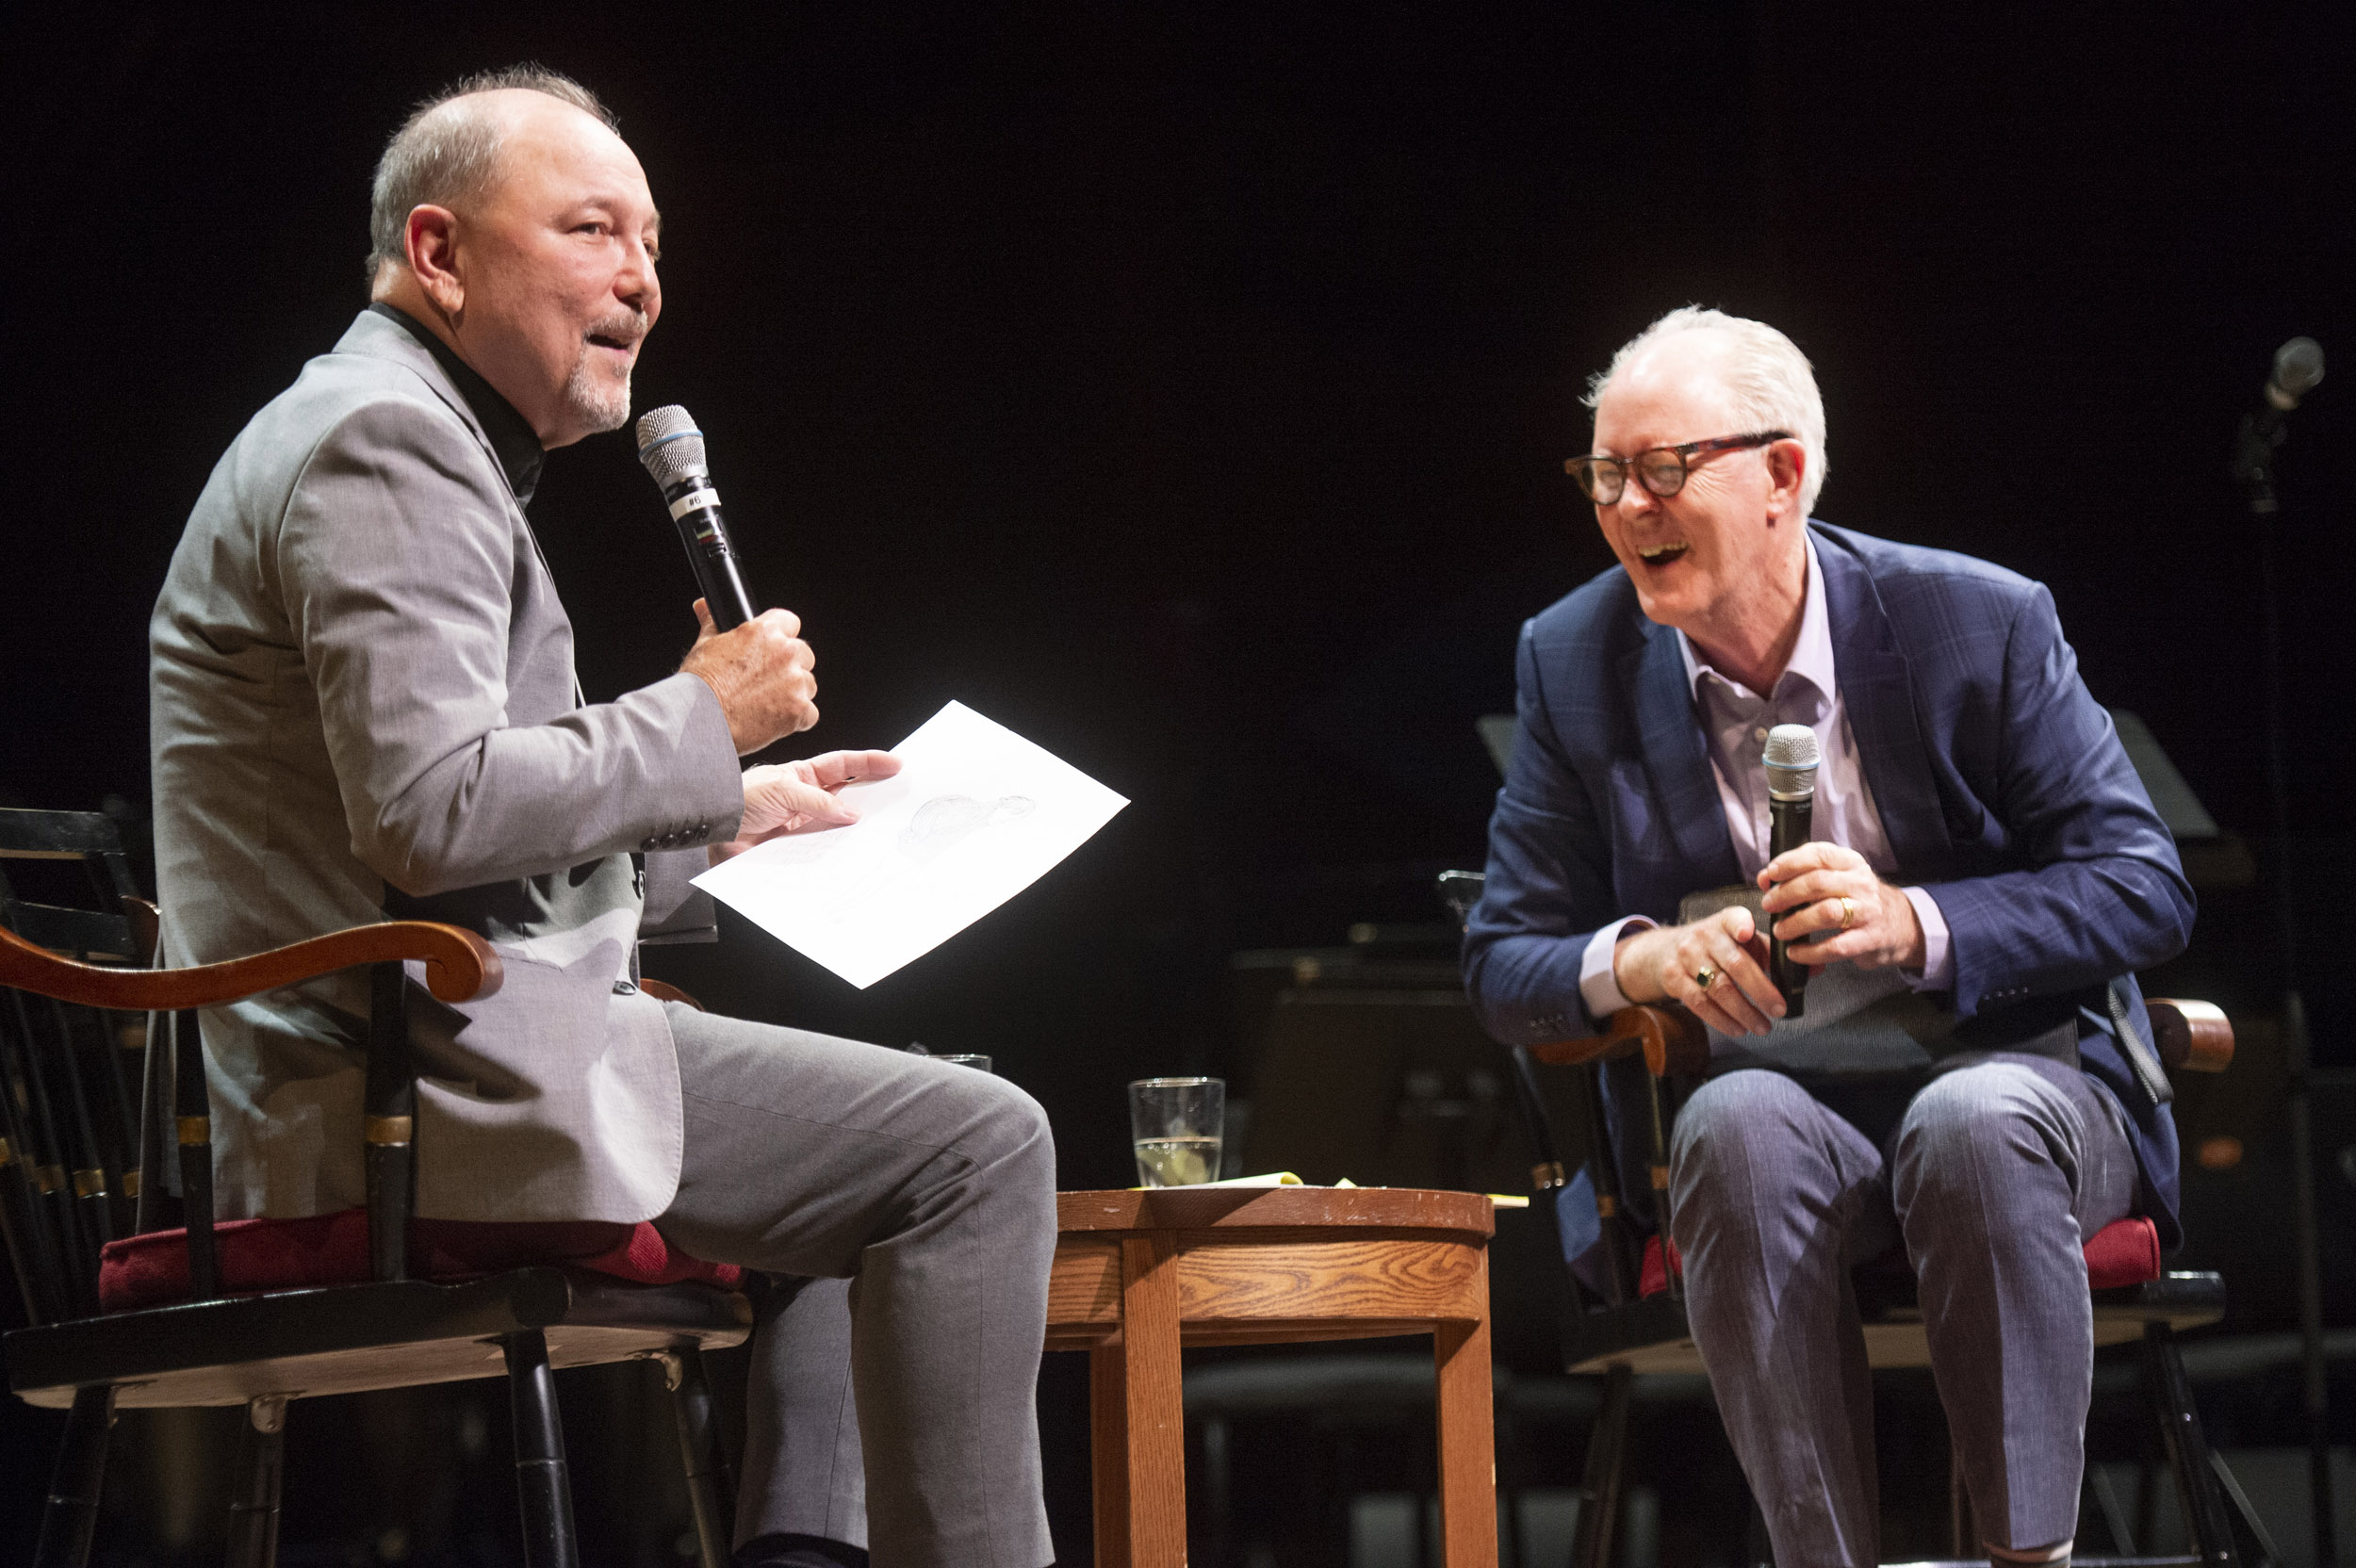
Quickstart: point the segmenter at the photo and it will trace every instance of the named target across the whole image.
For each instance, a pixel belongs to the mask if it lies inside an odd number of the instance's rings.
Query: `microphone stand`
[[[2331,1478],[2327,1364],[2323,1340],[2321,1270],[2312,1117],[2312,1048],[2299,980],[2299,921],[2290,876],[2294,863],[2284,744],[2285,724],[2280,578],[2281,523],[2274,481],[2274,453],[2287,434],[2282,413],[2272,406],[2244,415],[2232,473],[2242,484],[2261,545],[2265,743],[2267,786],[2275,839],[2274,900],[2282,948],[2282,1020],[2287,1069],[2286,1106],[2290,1126],[2303,1404],[2307,1424],[2315,1557],[2319,1568],[2334,1568],[2338,1561]]]

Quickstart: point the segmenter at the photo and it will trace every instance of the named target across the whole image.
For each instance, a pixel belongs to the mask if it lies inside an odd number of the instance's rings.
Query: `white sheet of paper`
[[[701,887],[802,954],[863,989],[938,946],[1031,884],[1097,832],[1128,801],[1041,748],[953,700],[894,749],[904,767],[893,779],[846,785],[840,795],[862,814],[855,825],[774,839],[694,878]]]

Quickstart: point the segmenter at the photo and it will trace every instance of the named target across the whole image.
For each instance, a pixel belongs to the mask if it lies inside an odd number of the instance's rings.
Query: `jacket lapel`
[[[1824,529],[1810,525],[1824,580],[1838,683],[1860,761],[1891,851],[1902,873],[1917,876],[1952,861],[1953,846],[1928,761],[1928,752],[1917,712],[1908,660],[1901,650],[1872,578],[1855,555]]]
[[[1642,645],[1626,655],[1626,678],[1633,693],[1644,762],[1661,815],[1670,829],[1681,865],[1666,868],[1661,902],[1671,909],[1690,891],[1731,884],[1742,875],[1694,710],[1683,658],[1674,629],[1646,621]]]

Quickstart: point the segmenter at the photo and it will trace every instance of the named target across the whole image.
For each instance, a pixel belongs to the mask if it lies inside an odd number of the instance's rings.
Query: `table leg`
[[[1117,1338],[1095,1345],[1089,1349],[1093,1507],[1094,1511],[1095,1562],[1102,1568],[1128,1568],[1132,1556],[1130,1534],[1131,1498],[1129,1469],[1128,1410],[1123,1341]]]
[[[1444,1568],[1497,1568],[1497,1557],[1494,1413],[1489,1322],[1485,1315],[1476,1323],[1442,1323],[1435,1328],[1434,1342],[1438,1405],[1439,1492]]]
[[[1126,1421],[1129,1561],[1133,1568],[1185,1568],[1186,1554],[1183,1390],[1180,1352],[1180,1318],[1175,1246],[1168,1233],[1147,1233],[1123,1237],[1122,1330],[1121,1346]]]

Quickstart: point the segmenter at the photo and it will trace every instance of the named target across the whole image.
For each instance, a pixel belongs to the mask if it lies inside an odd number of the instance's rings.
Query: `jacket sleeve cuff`
[[[1924,937],[1924,960],[1921,972],[1902,972],[1915,991],[1939,991],[1952,989],[1954,983],[1953,945],[1949,926],[1936,899],[1922,887],[1908,887],[1902,890],[1915,912]]]
[[[1579,990],[1593,1025],[1599,1028],[1611,1015],[1631,1004],[1617,984],[1613,967],[1616,945],[1623,936],[1654,928],[1657,923],[1642,915],[1622,918],[1597,930],[1590,939],[1582,956]]]
[[[728,721],[717,695],[700,677],[681,671],[658,683],[656,689],[681,682],[686,710],[680,733],[681,778],[697,820],[708,825],[708,832],[692,840],[695,844],[726,843],[736,837],[744,812],[742,771]]]

